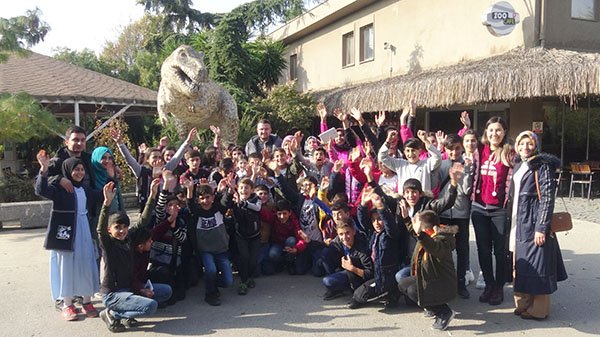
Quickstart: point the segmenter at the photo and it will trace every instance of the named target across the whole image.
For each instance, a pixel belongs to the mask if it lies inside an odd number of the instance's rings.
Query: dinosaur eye
[[[184,51],[183,50],[180,54],[180,56],[185,57],[187,57],[188,56],[186,52]]]

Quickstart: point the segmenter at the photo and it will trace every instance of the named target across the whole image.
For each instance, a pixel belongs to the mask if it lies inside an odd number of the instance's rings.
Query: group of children
[[[425,314],[435,318],[432,328],[445,330],[455,314],[446,303],[458,295],[468,298],[465,282],[469,251],[468,229],[476,138],[473,130],[461,130],[461,135],[429,135],[420,129],[413,138],[410,124],[414,119],[414,103],[402,112],[400,130],[385,125],[385,114],[376,115],[377,132],[371,128],[356,109],[346,113],[336,110],[334,114],[343,123],[335,138],[322,144],[316,136],[305,140],[299,131],[282,139],[270,134],[270,122],[261,119],[257,128],[260,136],[251,140],[250,153],[238,146],[221,146],[219,129],[211,126],[216,141],[202,152],[189,146],[197,131],[193,130],[179,150],[162,145],[158,148],[145,148],[140,161],[135,160],[115,130],[112,135],[138,181],[140,219],[133,225],[124,211],[111,211],[112,202],[118,195],[114,161],[106,163],[107,182],[95,189],[80,187],[85,175],[85,164],[76,156],[63,161],[61,175],[75,186],[76,193],[68,193],[57,180],[48,182],[49,155],[41,151],[38,155],[41,170],[36,183],[37,193],[55,201],[45,248],[52,250],[51,269],[54,298],[64,301],[63,317],[69,321],[78,318],[72,297],[83,296],[83,314],[89,317],[101,316],[111,332],[119,332],[137,324],[136,317],[153,314],[157,308],[184,299],[186,290],[203,278],[206,303],[215,306],[221,304],[220,289],[234,284],[233,269],[239,272],[238,294],[244,295],[257,285],[254,277],[286,271],[289,275],[310,273],[323,279],[326,301],[351,293],[350,309],[358,308],[373,300],[382,299],[386,308],[396,306],[400,298],[425,309]],[[91,296],[99,290],[106,309],[98,312],[91,303]],[[322,131],[327,129],[327,112],[322,104],[318,107]],[[94,202],[100,203],[96,224],[88,219],[87,209],[95,209]],[[54,285],[75,284],[73,289],[55,293]],[[457,252],[458,269],[453,266],[452,250]],[[96,262],[100,255],[100,279]],[[99,253],[92,248],[98,244]]]

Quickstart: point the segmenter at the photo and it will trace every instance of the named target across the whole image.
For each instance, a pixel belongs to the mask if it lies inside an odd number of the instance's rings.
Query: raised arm
[[[108,210],[116,194],[115,183],[111,181],[106,184],[103,188],[104,201],[103,202],[99,216],[97,230],[101,241],[105,242],[106,240],[110,240],[110,235],[108,231]]]
[[[135,177],[139,178],[141,171],[141,166],[135,158],[131,154],[129,150],[125,144],[124,145],[122,134],[120,130],[116,128],[111,128],[110,133],[111,137],[115,140],[120,153],[125,157],[127,163]]]
[[[327,111],[325,105],[321,102],[319,103],[318,103],[316,108],[318,114],[320,118],[320,132],[322,133],[326,131],[328,129],[327,124]]]
[[[169,162],[165,164],[165,169],[171,171],[175,169],[180,162],[191,143],[193,139],[197,136],[197,128],[192,128],[188,134],[186,139],[180,146],[174,155]]]

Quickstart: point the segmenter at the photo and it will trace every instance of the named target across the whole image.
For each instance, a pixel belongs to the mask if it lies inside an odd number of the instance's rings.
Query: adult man
[[[271,135],[272,130],[270,122],[266,119],[260,119],[257,125],[257,135],[253,136],[247,143],[245,148],[246,156],[256,152],[261,153],[265,148],[272,154],[275,148],[281,147],[282,143],[282,139],[276,135]]]
[[[52,178],[49,181],[53,183],[58,182],[63,188],[69,192],[73,192],[73,187],[70,181],[61,175],[61,169],[63,161],[71,157],[76,157],[82,159],[85,169],[85,176],[83,180],[83,186],[94,188],[102,188],[102,186],[94,186],[95,181],[91,163],[91,155],[85,151],[86,147],[86,131],[82,128],[78,126],[73,126],[68,128],[65,134],[66,137],[64,142],[66,146],[60,149],[51,160],[47,175]]]

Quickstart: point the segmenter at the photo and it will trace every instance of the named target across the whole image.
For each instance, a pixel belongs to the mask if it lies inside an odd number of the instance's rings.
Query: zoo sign
[[[502,36],[510,34],[514,29],[516,25],[520,22],[520,16],[515,11],[511,4],[505,1],[494,3],[482,17],[482,23],[487,26],[488,30],[495,36]]]

